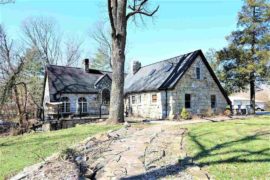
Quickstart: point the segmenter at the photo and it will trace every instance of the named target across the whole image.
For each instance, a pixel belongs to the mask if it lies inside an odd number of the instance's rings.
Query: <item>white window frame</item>
[[[70,98],[66,96],[62,96],[64,97],[61,97],[61,103],[62,101],[61,107],[61,111],[59,112],[64,113],[70,113],[71,111],[70,107],[71,108]],[[67,105],[69,105],[69,111],[67,111],[68,107],[67,109]],[[64,98],[68,99],[66,100],[68,101],[63,101]],[[63,110],[65,111],[62,111]]]
[[[81,109],[81,113],[87,113],[88,111],[88,103],[87,105],[88,101],[87,103],[87,98],[83,97],[79,97],[78,100],[78,111],[80,114],[80,107]],[[80,101],[81,99],[85,99],[85,101]]]
[[[136,104],[136,95],[131,95],[131,104]],[[133,98],[135,98],[133,99]],[[133,101],[134,100],[134,101]]]
[[[138,97],[137,101],[137,104],[141,104],[141,95],[138,95],[137,99]]]
[[[158,98],[157,93],[153,93],[152,95],[151,93],[151,102],[152,104],[156,104],[158,100]],[[154,94],[156,97],[156,102],[153,102],[153,98]]]

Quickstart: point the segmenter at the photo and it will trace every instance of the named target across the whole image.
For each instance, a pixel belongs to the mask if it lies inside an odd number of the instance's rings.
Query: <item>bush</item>
[[[190,115],[188,111],[187,112],[186,108],[183,108],[181,112],[181,118],[186,120],[189,119],[190,119]]]
[[[230,110],[228,109],[227,108],[224,112],[224,115],[230,117],[232,115]]]

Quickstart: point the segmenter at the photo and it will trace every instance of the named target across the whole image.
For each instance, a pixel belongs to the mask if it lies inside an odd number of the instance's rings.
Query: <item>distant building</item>
[[[255,109],[258,110],[265,110],[269,108],[270,98],[270,85],[264,84],[262,84],[256,87],[255,102],[256,106]],[[248,90],[249,91],[236,93],[233,94],[229,97],[232,102],[234,109],[239,108],[244,109],[248,106],[250,106],[250,91]]]

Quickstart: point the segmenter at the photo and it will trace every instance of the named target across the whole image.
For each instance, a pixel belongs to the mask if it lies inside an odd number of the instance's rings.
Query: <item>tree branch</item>
[[[148,1],[149,0],[144,0],[142,1],[138,4],[136,4],[136,1],[138,0],[133,0],[134,4],[133,2],[133,6],[128,5],[130,6],[127,7],[131,10],[133,10],[127,14],[126,18],[127,20],[131,17],[137,14],[139,14],[151,17],[152,16],[158,11],[159,7],[158,5],[152,12],[146,12],[148,11],[144,10],[144,6]]]

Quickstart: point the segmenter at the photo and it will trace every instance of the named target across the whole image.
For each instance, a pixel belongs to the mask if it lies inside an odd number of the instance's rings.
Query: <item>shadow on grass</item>
[[[201,167],[216,164],[222,164],[245,163],[257,163],[255,162],[264,163],[270,163],[270,148],[266,148],[259,150],[254,150],[243,149],[231,150],[220,152],[214,152],[217,150],[221,150],[227,148],[233,149],[233,146],[240,144],[250,143],[251,141],[261,140],[261,137],[270,135],[270,131],[262,131],[264,132],[259,132],[253,135],[249,135],[242,138],[221,143],[219,143],[209,148],[204,145],[201,142],[200,138],[210,133],[201,134],[199,135],[195,135],[189,132],[187,135],[199,148],[199,152],[192,156],[184,159],[179,163],[170,165],[153,170],[148,172],[133,176],[122,178],[120,179],[124,180],[143,179],[153,178],[157,179],[171,175],[175,175],[186,169],[188,165],[192,165],[194,160],[198,164],[195,164]],[[201,159],[206,158],[222,155],[231,155],[227,159],[209,160],[205,160],[202,162],[198,163]],[[190,158],[192,159],[192,162],[188,162]],[[255,159],[254,156],[259,156]],[[188,163],[181,163],[186,161]],[[253,158],[249,158],[251,155]]]
[[[229,148],[235,146],[233,145],[242,144],[257,140],[261,140],[261,137],[264,136],[270,135],[270,132],[263,131],[265,132],[259,132],[253,135],[250,135],[237,140],[228,141],[223,143],[220,143],[210,148],[206,148],[199,140],[200,136],[193,135],[192,133],[188,133],[188,135],[195,144],[199,147],[200,151],[193,156],[192,158],[194,161],[198,161],[204,158],[205,158],[222,155],[227,155],[236,153],[237,154],[232,157],[230,157],[226,159],[209,161],[205,161],[201,163],[197,164],[200,166],[229,163],[242,163],[263,162],[270,162],[270,148],[266,148],[256,151],[254,151],[246,149],[240,149],[222,152],[214,153],[213,152],[217,150],[221,150],[225,148]],[[260,155],[262,155],[268,157],[266,158],[258,158],[248,159],[249,156],[253,156]]]

